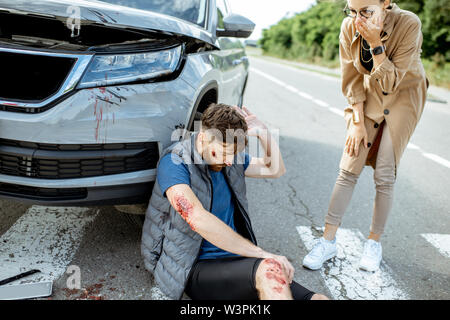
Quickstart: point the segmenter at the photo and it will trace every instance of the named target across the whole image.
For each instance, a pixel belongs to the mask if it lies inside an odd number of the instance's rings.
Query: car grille
[[[68,200],[83,199],[87,197],[87,188],[73,188],[65,189],[45,188],[24,186],[5,183],[0,183],[0,194],[4,196],[18,197],[37,200]]]
[[[9,75],[6,77],[0,77],[0,98],[13,101],[30,102],[42,101],[57,93],[72,69],[77,59],[71,58],[59,57],[7,52],[0,52],[0,69],[4,75]]]
[[[68,145],[31,143],[0,139],[0,174],[41,179],[69,179],[91,177],[125,173],[156,168],[159,157],[159,151],[157,142],[110,144],[72,144]]]
[[[63,52],[51,52],[43,50],[25,49],[16,48],[4,43],[0,44],[0,69],[3,75],[8,75],[0,78],[0,111],[14,112],[19,113],[39,113],[44,112],[53,107],[61,101],[76,92],[74,89],[80,77],[92,59],[93,54],[79,54]]]

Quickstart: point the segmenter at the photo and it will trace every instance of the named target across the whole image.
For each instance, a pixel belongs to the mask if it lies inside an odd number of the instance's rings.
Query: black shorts
[[[193,300],[259,300],[255,282],[255,278],[256,272],[260,263],[263,259],[259,258],[235,257],[226,258],[202,260],[197,261],[192,268],[185,290],[185,293]],[[298,284],[293,280],[290,286],[294,300],[310,300],[314,293]]]

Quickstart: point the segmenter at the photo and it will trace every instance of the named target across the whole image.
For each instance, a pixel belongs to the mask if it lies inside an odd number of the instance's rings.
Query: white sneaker
[[[382,259],[382,248],[381,243],[370,239],[365,243],[363,253],[360,262],[360,269],[373,272],[378,270]]]
[[[316,243],[311,251],[304,257],[303,262],[303,266],[309,269],[313,270],[317,270],[321,268],[324,262],[336,256],[337,252],[336,239],[329,241],[321,237]]]

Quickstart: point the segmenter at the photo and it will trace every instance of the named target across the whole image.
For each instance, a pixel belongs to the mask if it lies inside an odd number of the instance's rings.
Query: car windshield
[[[204,27],[206,20],[206,5],[208,0],[100,0],[103,2],[144,10],[160,13],[172,16],[198,25]]]

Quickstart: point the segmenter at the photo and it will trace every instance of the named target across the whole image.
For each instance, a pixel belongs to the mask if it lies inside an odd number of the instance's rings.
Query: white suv
[[[191,129],[194,120],[212,101],[241,106],[248,73],[248,61],[240,38],[248,37],[255,26],[250,20],[229,12],[225,0],[133,0],[75,1],[53,0],[0,0],[0,160],[0,197],[38,204],[73,206],[147,203],[156,175],[156,167],[161,150],[173,142],[173,130],[182,128]]]

